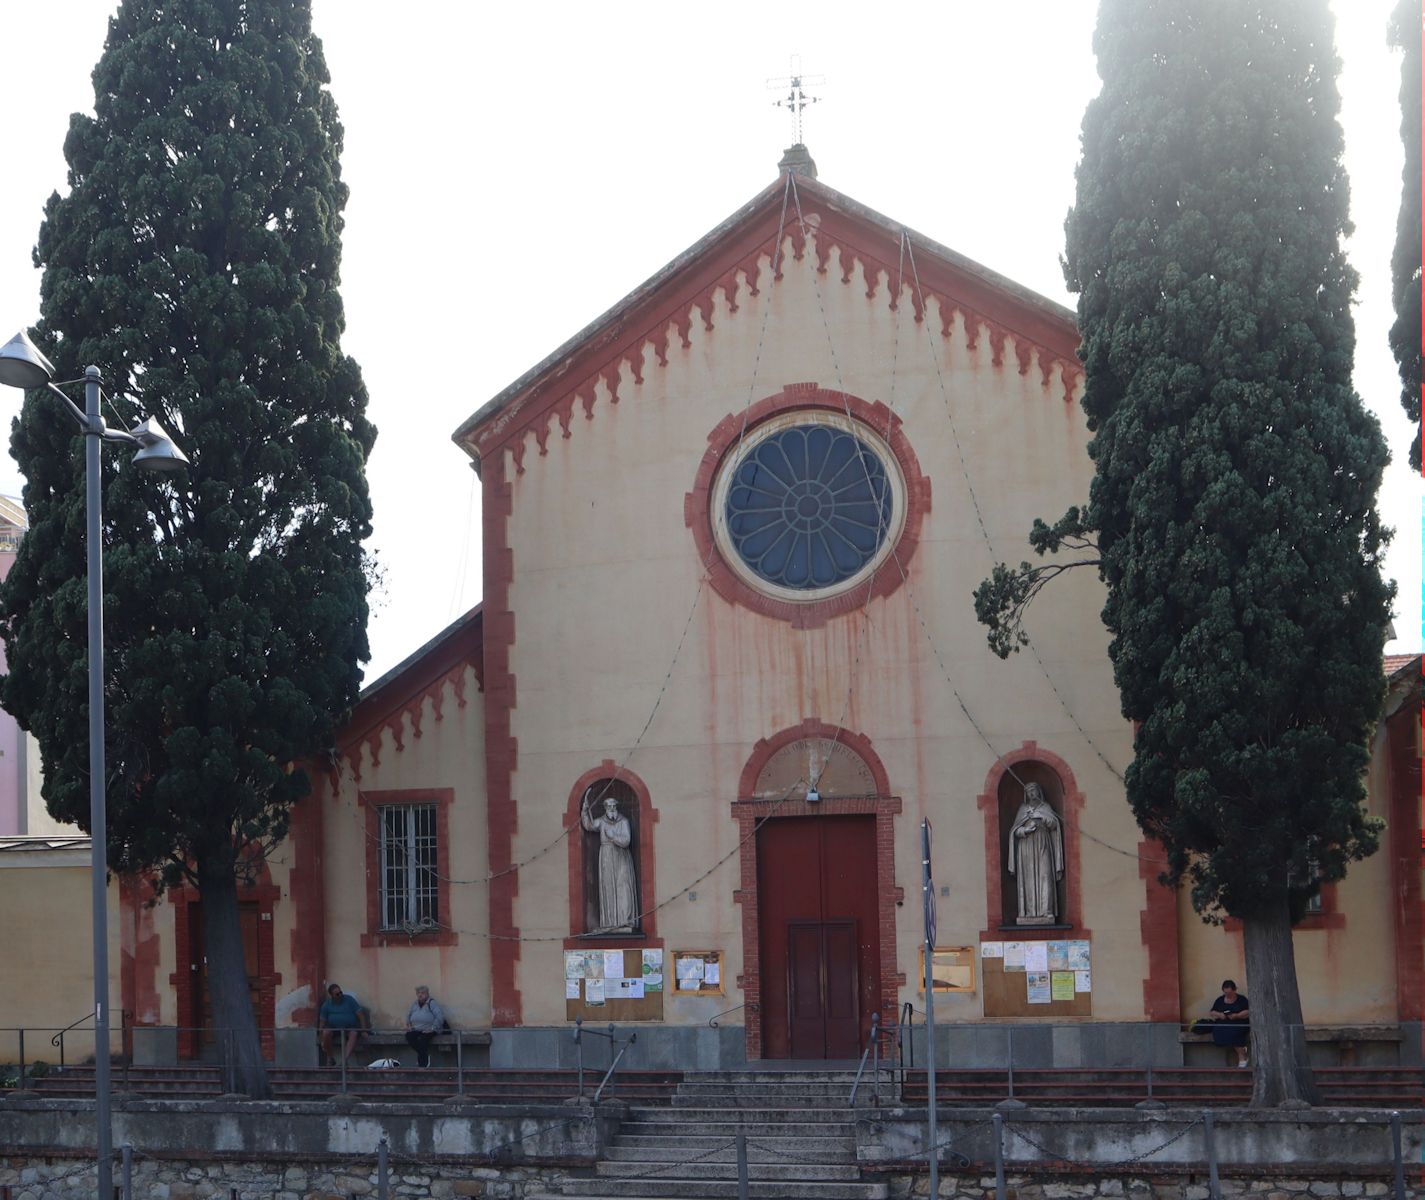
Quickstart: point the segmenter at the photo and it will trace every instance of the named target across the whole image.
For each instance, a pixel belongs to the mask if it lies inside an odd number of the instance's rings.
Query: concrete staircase
[[[606,1197],[671,1198],[701,1200],[738,1196],[735,1136],[746,1135],[750,1196],[756,1200],[884,1200],[888,1193],[885,1182],[862,1182],[856,1162],[855,1111],[847,1107],[854,1076],[851,1072],[781,1072],[757,1070],[686,1074],[669,1106],[633,1107],[592,1177],[569,1178],[559,1199]]]

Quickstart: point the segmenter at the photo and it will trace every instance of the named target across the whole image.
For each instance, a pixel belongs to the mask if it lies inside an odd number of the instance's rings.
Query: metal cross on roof
[[[825,84],[825,75],[808,76],[802,73],[800,55],[792,55],[790,61],[790,76],[767,80],[767,88],[772,89],[788,88],[788,94],[774,104],[789,109],[793,118],[794,132],[794,146],[803,144],[802,112],[810,104],[818,102],[822,98],[805,95],[804,86],[819,86]]]

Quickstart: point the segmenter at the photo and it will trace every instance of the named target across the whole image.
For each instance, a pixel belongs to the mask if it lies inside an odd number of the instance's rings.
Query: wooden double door
[[[878,893],[874,816],[813,816],[767,820],[758,833],[758,876],[763,1048],[765,1058],[854,1059],[865,1046],[871,1012],[878,1007],[879,954]]]

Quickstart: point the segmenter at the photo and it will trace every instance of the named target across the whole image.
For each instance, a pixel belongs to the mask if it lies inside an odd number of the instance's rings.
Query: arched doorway
[[[865,738],[812,720],[758,744],[744,771],[735,811],[750,851],[743,859],[744,992],[748,1005],[748,1058],[852,1059],[866,1047],[872,1012],[890,1017],[899,980],[895,970],[894,907],[900,893],[893,883],[893,818],[901,804],[889,795],[884,771]]]

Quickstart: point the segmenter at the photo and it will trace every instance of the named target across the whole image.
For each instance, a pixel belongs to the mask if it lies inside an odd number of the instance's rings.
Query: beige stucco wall
[[[25,1059],[59,1063],[59,1051],[49,1043],[55,1032],[92,1012],[94,988],[89,850],[87,844],[59,849],[0,849],[0,912],[4,930],[0,945],[0,1062],[18,1062],[18,1027],[26,1027]],[[117,1032],[120,996],[119,886],[111,882],[108,890],[110,1007],[112,1024]],[[83,1061],[93,1055],[92,1022],[65,1036],[65,1061]]]
[[[488,925],[488,858],[486,833],[483,699],[473,668],[466,668],[463,707],[450,682],[445,683],[441,719],[437,720],[432,699],[423,700],[419,737],[410,716],[403,717],[403,749],[398,749],[392,731],[383,731],[377,765],[365,747],[361,752],[359,781],[344,761],[338,788],[325,792],[323,860],[328,978],[359,998],[377,1027],[401,1027],[416,984],[426,983],[454,1023],[463,1028],[488,1028],[490,1021]],[[439,848],[439,871],[449,877],[450,909],[441,918],[459,933],[456,945],[433,946],[419,938],[363,948],[368,890],[379,886],[373,872],[368,879],[366,808],[357,801],[360,792],[453,788],[449,820],[449,844]]]
[[[694,1024],[741,1001],[734,980],[742,965],[737,828],[728,809],[755,741],[813,716],[869,737],[905,807],[896,824],[896,883],[907,890],[897,927],[900,967],[911,980],[900,998],[915,1000],[920,818],[935,823],[935,878],[952,889],[938,910],[941,944],[975,944],[986,922],[984,826],[975,801],[999,753],[1033,740],[1068,761],[1087,800],[1082,826],[1115,850],[1082,837],[1083,920],[1094,936],[1095,1018],[1140,1019],[1146,960],[1138,927],[1145,894],[1132,853],[1140,840],[1117,780],[1067,714],[1032,654],[994,659],[974,618],[970,593],[997,560],[1029,557],[1025,536],[1035,515],[1052,519],[1087,495],[1090,466],[1081,409],[1063,398],[1059,375],[1045,387],[1037,363],[1020,376],[1011,339],[1001,368],[992,366],[988,337],[969,352],[959,320],[947,341],[934,303],[919,325],[907,300],[892,314],[882,291],[868,302],[859,273],[850,286],[816,273],[812,253],[783,261],[784,279],[755,297],[741,289],[736,314],[719,302],[710,333],[695,318],[686,350],[671,336],[666,369],[647,352],[642,386],[625,377],[616,406],[601,385],[591,421],[577,405],[569,439],[555,426],[543,456],[530,436],[522,475],[508,468],[513,484],[511,606],[518,632],[510,657],[518,694],[511,730],[518,743],[516,860],[530,859],[558,838],[574,779],[606,758],[622,762],[648,785],[657,811],[657,895],[660,902],[721,861],[712,876],[658,912],[658,930],[670,949],[720,947],[728,954],[726,998],[664,998],[667,1020]],[[906,587],[822,628],[802,631],[731,605],[700,583],[700,563],[682,511],[710,430],[726,415],[801,380],[893,406],[934,490]],[[1088,571],[1059,581],[1034,607],[1028,624],[1049,675],[1080,724],[1115,767],[1127,764],[1131,742],[1110,678],[1098,583]],[[522,869],[515,918],[527,940],[568,934],[567,857],[562,845]],[[560,943],[523,943],[517,974],[526,1024],[562,1023],[564,1015]],[[983,1006],[977,993],[938,1005],[941,1020],[978,1020]],[[976,522],[971,484],[994,550]],[[956,691],[984,735],[965,719]],[[692,609],[687,641],[673,658]],[[633,743],[658,705],[644,740]]]
[[[1335,910],[1346,918],[1339,928],[1298,928],[1293,941],[1303,1015],[1307,1023],[1367,1023],[1396,1021],[1395,949],[1388,855],[1383,852],[1350,867],[1348,875],[1337,885]],[[1179,895],[1179,918],[1183,1012],[1188,1016],[1201,1015],[1219,994],[1222,980],[1231,976],[1250,997],[1252,984],[1246,974],[1241,930],[1205,925],[1193,911],[1186,890]],[[1368,781],[1368,812],[1383,819],[1389,816],[1390,775],[1386,755],[1384,724],[1375,732]]]

